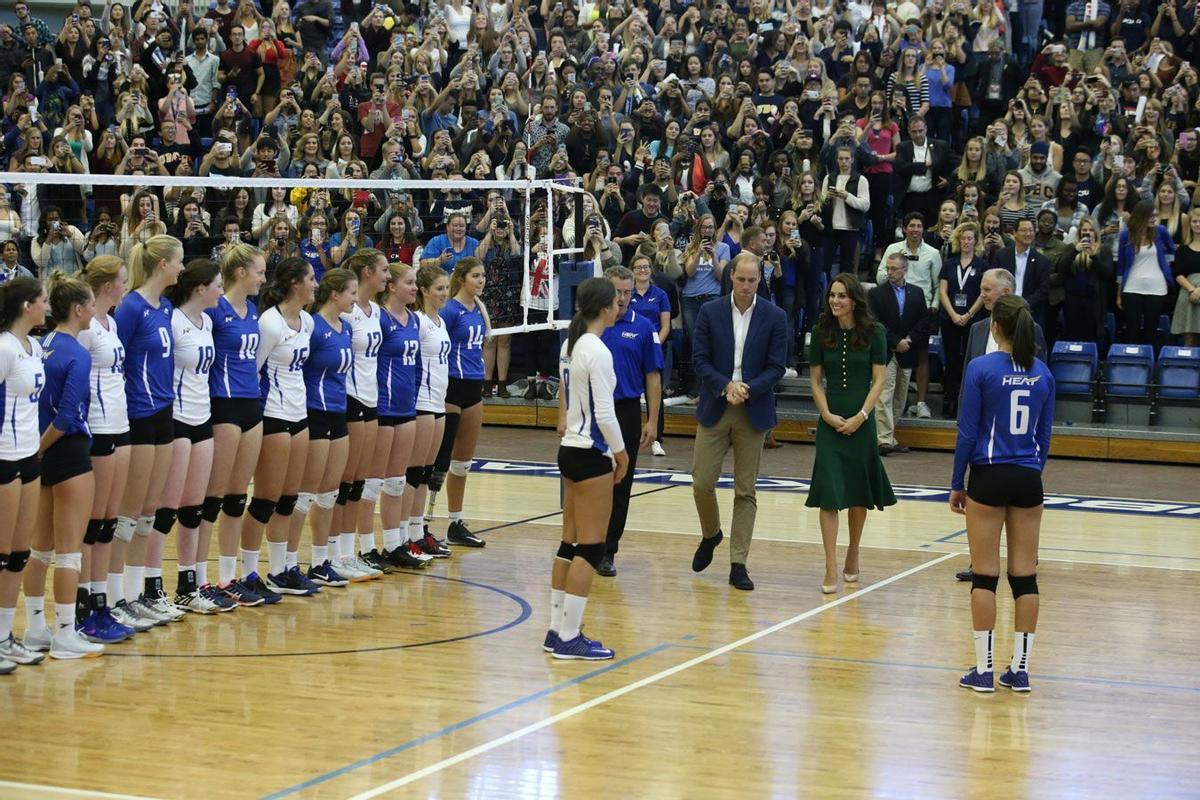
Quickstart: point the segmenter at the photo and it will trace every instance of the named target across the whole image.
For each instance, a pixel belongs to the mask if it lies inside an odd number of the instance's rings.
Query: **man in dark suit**
[[[707,568],[723,536],[715,488],[725,456],[731,446],[734,451],[734,501],[731,541],[730,585],[745,591],[755,588],[745,569],[756,515],[756,487],[765,432],[776,425],[774,390],[786,370],[787,316],[777,305],[756,296],[761,274],[758,256],[745,251],[733,259],[726,271],[732,273],[733,293],[705,303],[698,313],[693,333],[693,366],[700,382],[693,470],[693,491],[703,537],[694,555],[692,567],[697,573]]]
[[[927,124],[923,117],[915,114],[908,122],[909,138],[898,145],[895,162],[896,170],[895,205],[898,210],[894,217],[899,220],[911,212],[920,212],[925,220],[936,220],[938,207],[949,189],[949,177],[951,173],[950,150],[948,143],[927,138]]]
[[[868,294],[868,303],[873,314],[885,327],[889,352],[889,359],[884,387],[876,406],[877,437],[881,455],[908,452],[908,448],[898,444],[895,437],[895,419],[899,416],[907,397],[912,370],[917,365],[918,348],[913,343],[922,341],[927,334],[928,315],[923,290],[906,282],[908,261],[902,253],[895,252],[886,259],[887,282],[873,288]]]
[[[1049,259],[1034,249],[1035,225],[1032,220],[1024,219],[1018,221],[1013,237],[1015,245],[996,251],[991,266],[1008,271],[1015,279],[1014,293],[1024,298],[1028,303],[1035,322],[1041,327],[1045,327],[1048,308],[1050,264]]]

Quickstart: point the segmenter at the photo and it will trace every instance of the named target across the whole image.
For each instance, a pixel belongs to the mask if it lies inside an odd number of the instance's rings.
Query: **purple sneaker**
[[[591,640],[580,634],[568,641],[559,640],[552,653],[554,658],[564,660],[581,660],[590,661],[609,660],[614,657],[614,652],[610,649],[604,648],[599,641]]]
[[[128,636],[121,631],[113,628],[105,623],[105,619],[94,611],[78,628],[79,633],[91,643],[110,644],[122,641]]]
[[[994,693],[993,672],[989,671],[982,674],[978,673],[974,667],[968,673],[961,678],[959,683],[960,687],[971,689],[977,692],[986,693]]]
[[[1000,685],[1009,688],[1015,692],[1027,693],[1031,691],[1029,680],[1028,672],[1024,670],[1014,672],[1010,669],[1006,669],[999,679]]]
[[[552,653],[557,647],[561,641],[558,633],[552,630],[548,630],[542,647],[543,650],[548,653]]]

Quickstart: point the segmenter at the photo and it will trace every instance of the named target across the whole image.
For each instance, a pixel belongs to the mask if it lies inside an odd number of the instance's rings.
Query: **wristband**
[[[866,410],[860,410],[859,414],[863,417],[864,421],[869,421],[869,417],[868,414]]]

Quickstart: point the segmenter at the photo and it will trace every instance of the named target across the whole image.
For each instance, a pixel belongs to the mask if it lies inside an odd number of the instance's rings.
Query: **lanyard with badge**
[[[960,264],[956,269],[958,281],[958,289],[953,298],[953,304],[956,309],[965,309],[969,306],[967,295],[964,290],[965,282],[975,275],[975,268],[969,263],[965,269]]]

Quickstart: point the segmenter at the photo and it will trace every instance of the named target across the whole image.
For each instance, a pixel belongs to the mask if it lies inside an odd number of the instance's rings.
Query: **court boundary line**
[[[102,800],[159,800],[150,796],[113,793],[95,790],[78,789],[67,787],[60,787],[47,784],[28,783],[5,780],[0,780],[0,789],[13,789],[24,791],[62,794],[74,797],[98,798]]]
[[[439,761],[394,780],[352,796],[349,800],[368,800],[434,774],[570,718],[586,711],[716,658],[738,648],[790,627],[924,570],[961,555],[961,553],[947,553],[903,571],[853,593],[811,609],[732,642],[584,702],[558,713]]]

